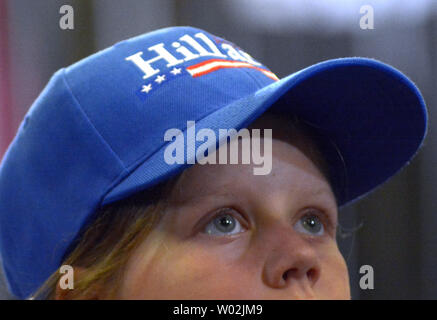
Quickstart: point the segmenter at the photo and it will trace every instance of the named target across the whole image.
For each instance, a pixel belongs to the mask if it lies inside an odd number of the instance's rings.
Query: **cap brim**
[[[426,134],[427,126],[427,112],[423,98],[413,82],[393,67],[372,59],[360,58],[344,58],[331,60],[314,65],[293,74],[259,90],[252,95],[234,102],[214,112],[203,118],[196,121],[196,130],[207,128],[215,130],[233,128],[238,130],[247,126],[272,106],[275,112],[296,116],[315,128],[334,148],[323,148],[332,178],[341,189],[337,190],[337,199],[339,206],[353,202],[379,186],[406,165],[418,150]],[[102,205],[110,203],[159,183],[189,166],[185,164],[168,165],[164,160],[165,145],[137,167],[122,181],[113,187],[103,200]]]

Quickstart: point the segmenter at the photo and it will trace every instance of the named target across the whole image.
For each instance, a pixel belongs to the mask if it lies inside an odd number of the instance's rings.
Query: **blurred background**
[[[26,112],[55,71],[121,40],[159,28],[174,25],[190,25],[201,28],[234,42],[266,65],[281,78],[307,66],[328,59],[349,56],[360,56],[374,58],[390,64],[402,71],[414,81],[421,90],[429,109],[429,129],[425,144],[412,164],[378,190],[365,199],[340,211],[340,221],[347,236],[338,238],[340,247],[349,267],[352,295],[353,299],[437,299],[437,216],[435,199],[437,195],[437,135],[435,131],[437,94],[437,1],[433,0],[323,0],[140,0],[39,0],[0,0],[0,159],[6,150]],[[374,270],[374,290],[362,290],[359,285],[360,275],[359,270],[362,265],[371,265]],[[59,25],[61,5],[71,5],[74,10],[74,30],[62,30]],[[374,29],[360,29],[360,20],[368,11],[359,13],[363,5],[372,5],[374,17]],[[12,299],[0,278],[0,299]]]

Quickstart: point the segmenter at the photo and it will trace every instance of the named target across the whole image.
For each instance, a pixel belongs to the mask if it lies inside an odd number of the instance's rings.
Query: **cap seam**
[[[159,147],[153,151],[150,155],[144,154],[141,155],[135,159],[131,161],[131,163],[124,167],[129,171],[131,171],[133,167],[134,168],[135,168],[159,151],[161,147]],[[258,88],[257,88],[255,92],[263,88],[268,85],[264,85],[257,79],[252,75],[250,73],[247,69],[243,68],[240,68],[234,71],[245,73],[244,74],[246,75],[253,80],[253,81]],[[200,118],[193,120],[198,121],[208,116],[216,111],[222,107],[218,107],[218,108],[211,111],[204,115]],[[185,75],[188,76],[190,75]]]
[[[242,71],[253,80],[258,87],[258,90],[263,88],[266,85],[262,85],[262,83],[252,75],[249,71],[249,69],[243,68],[239,69]]]
[[[151,158],[157,153],[165,147],[171,143],[168,141],[163,144],[158,148],[148,155],[144,155],[138,159],[126,168],[127,174],[123,177],[119,176],[115,179],[113,181],[110,185],[108,189],[103,196],[102,199],[105,199],[109,193],[121,183],[134,173],[138,168]],[[197,119],[194,121],[201,121],[205,118],[218,111],[221,108],[217,108]],[[183,128],[183,134],[185,135],[188,129],[189,128]],[[247,98],[250,94],[246,96],[239,99],[243,99]]]
[[[80,111],[84,116],[87,121],[91,126],[103,144],[109,149],[112,154],[117,160],[124,170],[127,170],[120,158],[110,145],[103,137],[94,125],[82,107],[79,101],[73,92],[71,88],[65,75],[65,69],[62,69],[62,71],[61,75],[66,87],[73,99],[77,105]]]

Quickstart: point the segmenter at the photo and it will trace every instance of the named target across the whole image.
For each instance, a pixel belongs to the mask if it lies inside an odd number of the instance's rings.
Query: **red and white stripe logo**
[[[204,61],[200,63],[187,67],[186,70],[194,77],[198,77],[215,71],[220,69],[227,68],[249,68],[257,70],[261,72],[268,77],[276,81],[280,79],[276,75],[268,70],[258,67],[246,62],[231,60],[213,59],[209,59],[211,60]]]

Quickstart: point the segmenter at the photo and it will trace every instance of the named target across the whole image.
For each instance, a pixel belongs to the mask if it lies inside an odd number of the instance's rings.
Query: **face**
[[[289,135],[286,131],[287,123],[272,116],[263,116],[251,126],[258,128],[273,128],[272,155],[272,169],[269,175],[253,175],[253,165],[243,164],[219,164],[195,165],[184,172],[171,194],[165,214],[160,223],[133,253],[126,267],[117,299],[350,299],[350,294],[347,268],[336,243],[337,207],[333,193],[327,181],[316,164],[315,156],[308,152],[311,142],[298,135]]]

